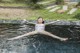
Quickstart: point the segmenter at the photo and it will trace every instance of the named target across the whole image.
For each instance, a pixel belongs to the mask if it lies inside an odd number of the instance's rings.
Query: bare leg
[[[52,34],[46,31],[43,31],[39,32],[39,33],[47,35],[60,40],[63,41],[65,41],[69,38],[62,38],[58,36]]]
[[[33,35],[39,33],[37,31],[34,31],[27,33],[23,35],[12,38],[11,38],[7,40],[12,40],[21,38],[25,36]]]

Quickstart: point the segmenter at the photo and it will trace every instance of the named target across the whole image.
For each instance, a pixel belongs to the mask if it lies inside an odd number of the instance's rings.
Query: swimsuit
[[[36,24],[35,26],[35,30],[38,31],[44,31],[45,29],[45,25],[43,24]]]

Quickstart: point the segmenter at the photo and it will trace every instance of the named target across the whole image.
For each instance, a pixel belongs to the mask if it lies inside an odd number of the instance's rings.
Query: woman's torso
[[[35,30],[40,31],[46,30],[45,29],[45,24],[36,24],[35,26]]]

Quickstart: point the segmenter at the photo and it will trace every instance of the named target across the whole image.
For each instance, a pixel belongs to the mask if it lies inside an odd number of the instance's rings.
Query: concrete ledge
[[[28,24],[26,21],[22,20],[0,20],[0,24]],[[80,21],[67,21],[61,20],[61,21],[51,24],[54,25],[79,25],[80,27]],[[48,20],[46,21],[44,22],[46,23],[51,22],[55,20]],[[28,21],[36,23],[35,22],[37,21],[33,20],[29,20]]]

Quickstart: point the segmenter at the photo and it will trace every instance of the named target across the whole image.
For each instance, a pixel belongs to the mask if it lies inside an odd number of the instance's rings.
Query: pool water
[[[0,25],[0,53],[80,53],[80,26],[72,26],[68,25],[64,26],[56,25],[50,25],[46,26],[46,29],[45,30],[49,32],[54,34],[55,35],[62,37],[73,38],[69,40],[64,42],[61,41],[48,36],[42,35],[43,34],[38,34],[26,37],[21,38],[17,40],[9,41],[6,39],[10,38],[22,35],[23,34],[27,33],[31,31],[34,31],[34,26],[32,25],[22,25],[8,24],[4,24]]]

